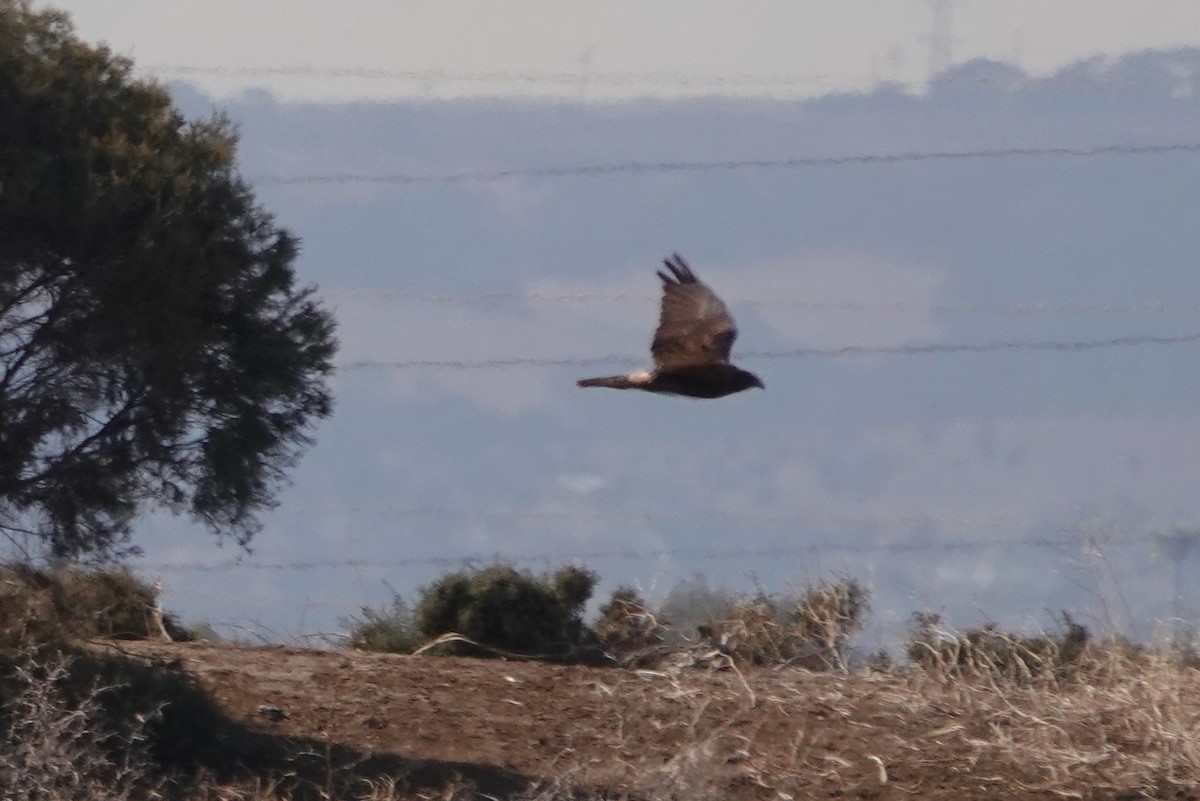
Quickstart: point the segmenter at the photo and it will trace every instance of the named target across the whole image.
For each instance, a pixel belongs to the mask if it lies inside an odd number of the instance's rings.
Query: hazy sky
[[[1125,0],[948,0],[935,37],[933,2],[926,0],[832,0],[731,3],[700,0],[569,2],[546,0],[497,3],[444,0],[362,0],[334,5],[324,0],[212,0],[202,3],[165,3],[160,0],[63,0],[52,5],[71,11],[84,38],[107,41],[117,52],[134,57],[141,67],[167,77],[185,74],[208,92],[224,93],[251,85],[271,87],[287,98],[308,98],[550,94],[606,98],[653,93],[766,92],[778,95],[811,95],[837,89],[862,88],[878,78],[917,86],[928,77],[931,61],[961,61],[982,56],[1017,63],[1030,72],[1043,73],[1079,59],[1151,48],[1164,49],[1200,41],[1200,17],[1194,0],[1157,0],[1149,5]],[[208,75],[203,70],[286,69],[382,71],[373,76]],[[576,78],[582,71],[590,76],[585,90]],[[490,73],[505,73],[506,80],[485,80]]]
[[[966,2],[952,5],[949,37],[932,51],[960,63],[923,93],[823,94],[898,77],[920,90],[930,65],[933,12],[928,2],[708,3],[388,3],[238,2],[179,3],[83,0],[71,3],[81,37],[107,42],[167,79],[186,113],[203,114],[219,96],[240,130],[240,163],[264,205],[304,242],[297,273],[315,284],[340,320],[336,407],[242,566],[199,570],[238,556],[189,522],[156,515],[137,522],[147,570],[164,576],[170,610],[282,634],[335,630],[339,616],[426,583],[463,558],[500,555],[539,569],[580,556],[612,585],[627,582],[659,595],[697,570],[744,590],[760,579],[772,590],[843,571],[866,581],[876,593],[874,643],[897,636],[913,609],[1045,623],[1045,609],[1069,608],[1091,623],[1111,613],[1144,631],[1170,609],[1170,581],[1154,533],[1200,526],[1194,459],[1200,448],[1199,270],[1200,144],[1200,18],[1194,2]],[[737,361],[763,377],[769,389],[708,403],[574,388],[575,378],[614,372],[644,359],[654,322],[659,259],[677,249],[728,301],[741,326]],[[715,162],[1042,148],[1046,154],[718,169],[638,169],[595,175],[513,175],[498,181],[436,178],[544,166]],[[579,99],[713,92],[822,95],[801,103],[699,98],[581,105]],[[1021,64],[1036,80],[1011,67],[963,62],[978,55]],[[509,94],[504,100],[425,101],[465,94]],[[544,359],[551,365],[478,365],[487,360]],[[289,183],[278,178],[316,175],[335,180]],[[418,183],[385,180],[398,174],[435,177]],[[167,66],[252,73],[168,72]],[[1108,155],[1068,155],[1115,145]],[[547,93],[569,102],[527,102]],[[370,94],[393,102],[351,103]]]

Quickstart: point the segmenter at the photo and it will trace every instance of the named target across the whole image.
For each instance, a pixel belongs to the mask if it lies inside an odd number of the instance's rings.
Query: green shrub
[[[348,620],[350,647],[358,650],[397,653],[411,653],[422,644],[421,634],[416,630],[413,609],[399,594],[395,594],[389,606],[379,609],[363,606],[360,611],[361,617]]]
[[[423,639],[431,640],[447,633],[456,633],[478,644],[482,649],[460,643],[444,646],[444,652],[482,654],[498,651],[526,655],[565,656],[574,649],[595,643],[594,634],[582,623],[582,613],[596,583],[595,574],[582,568],[567,565],[549,576],[537,576],[504,564],[496,564],[479,569],[458,571],[444,576],[422,590],[414,615],[415,629]]]

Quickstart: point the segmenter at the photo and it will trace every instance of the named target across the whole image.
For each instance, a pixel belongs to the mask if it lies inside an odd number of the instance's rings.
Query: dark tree
[[[247,544],[318,419],[329,414],[332,399],[326,382],[336,345],[331,317],[294,278],[297,241],[261,208],[234,168],[235,137],[227,120],[185,121],[160,86],[133,78],[129,61],[77,40],[64,15],[33,11],[25,0],[0,0],[0,530],[16,541],[30,539],[61,557],[110,553],[128,543],[133,514],[150,505],[190,514],[219,534]]]

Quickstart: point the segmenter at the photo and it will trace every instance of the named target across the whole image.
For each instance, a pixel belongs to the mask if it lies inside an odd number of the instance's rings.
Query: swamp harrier
[[[679,255],[663,260],[669,272],[657,272],[663,283],[660,321],[651,345],[654,369],[625,375],[578,380],[577,386],[632,389],[702,398],[718,398],[754,387],[765,387],[758,377],[731,364],[728,356],[738,333],[734,321],[723,302],[704,284],[699,281]]]

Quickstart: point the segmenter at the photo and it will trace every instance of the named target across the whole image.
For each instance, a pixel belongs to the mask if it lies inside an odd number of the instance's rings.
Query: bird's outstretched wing
[[[697,279],[683,259],[677,253],[663,261],[669,272],[657,272],[663,283],[663,292],[660,321],[652,342],[651,351],[655,364],[660,368],[727,362],[737,333],[734,321],[723,302],[704,284]]]

